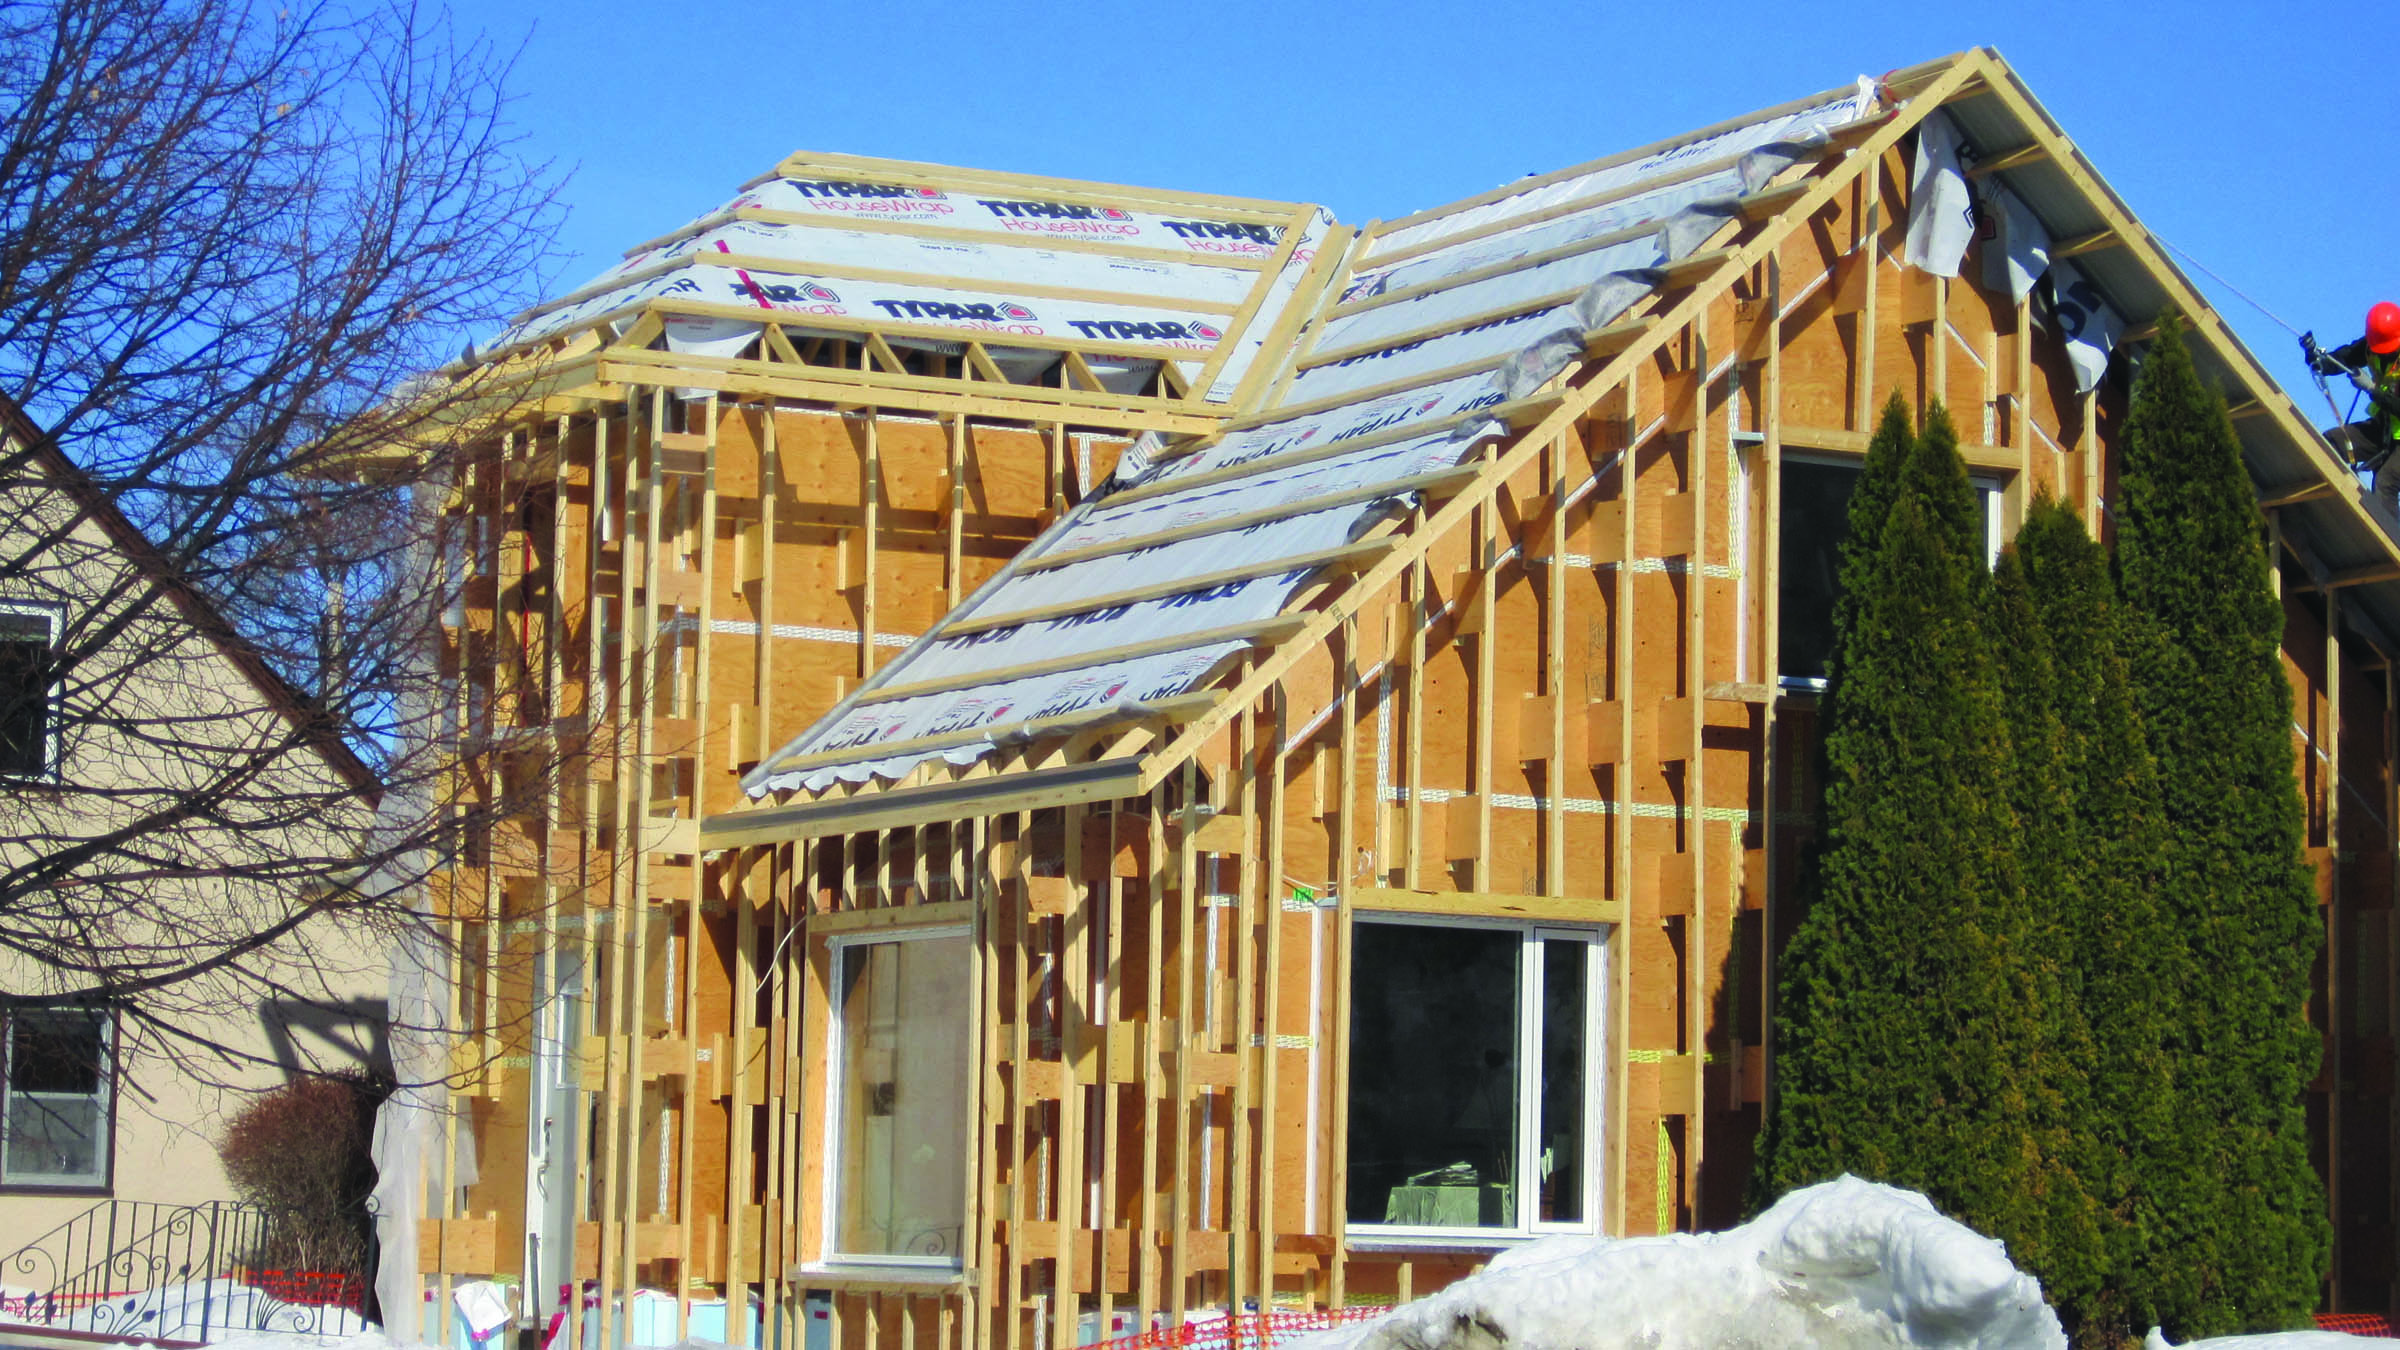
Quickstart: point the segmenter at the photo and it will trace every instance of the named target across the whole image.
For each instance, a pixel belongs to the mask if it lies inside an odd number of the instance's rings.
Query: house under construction
[[[514,328],[478,358],[518,376],[526,402],[492,431],[448,504],[464,591],[451,628],[462,783],[497,800],[554,744],[569,767],[534,808],[466,844],[433,895],[457,954],[444,990],[463,1099],[420,1152],[428,1205],[409,1250],[443,1308],[458,1281],[513,1276],[538,1317],[586,1290],[567,1343],[788,1342],[805,1331],[846,1347],[1059,1347],[1228,1311],[1386,1303],[1432,1290],[1527,1236],[1715,1227],[1735,1219],[1772,1064],[1774,960],[1814,802],[1814,735],[1842,510],[1876,410],[1891,391],[1953,410],[1995,551],[2039,492],[2071,502],[2104,533],[2129,363],[2167,310],[2187,316],[2196,361],[2225,391],[2280,554],[2299,758],[2329,937],[2315,1012],[2328,1046],[2312,1114],[2339,1235],[2327,1306],[2384,1311],[2396,1300],[2393,1076],[2400,547],[2335,454],[1994,52],[1978,49],[1391,221],[1343,227],[1322,208],[804,153]]]

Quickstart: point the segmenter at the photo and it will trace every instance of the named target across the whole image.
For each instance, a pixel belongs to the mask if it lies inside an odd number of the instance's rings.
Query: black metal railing
[[[111,1199],[0,1259],[0,1281],[40,1291],[6,1299],[0,1320],[115,1336],[204,1342],[240,1330],[340,1334],[361,1329],[369,1297],[366,1262],[359,1257],[313,1256],[297,1250],[290,1227],[262,1207],[224,1200],[184,1206]]]

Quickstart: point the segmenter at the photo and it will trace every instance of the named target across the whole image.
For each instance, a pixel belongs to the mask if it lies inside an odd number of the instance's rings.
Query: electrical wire
[[[2296,328],[2192,254],[2153,232],[2150,238],[2210,278],[2227,291],[2256,310],[2271,322],[2296,338],[2307,339],[2310,335]],[[2323,373],[2316,370],[2312,361],[2310,370],[2334,420],[2334,429],[2347,427],[2352,419],[2344,414],[2335,402]],[[2357,400],[2354,396],[2352,410],[2356,410]]]

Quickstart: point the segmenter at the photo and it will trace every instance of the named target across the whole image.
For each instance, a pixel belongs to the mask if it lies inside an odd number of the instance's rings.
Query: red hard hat
[[[2388,355],[2400,350],[2400,305],[2386,300],[2373,305],[2366,316],[2365,340],[2369,349],[2380,355]]]

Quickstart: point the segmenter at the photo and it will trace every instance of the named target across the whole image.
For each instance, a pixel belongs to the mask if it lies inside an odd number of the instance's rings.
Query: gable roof
[[[790,792],[796,800],[709,819],[703,836],[713,848],[977,812],[979,801],[1086,800],[1146,793],[1390,583],[1856,176],[1934,114],[2031,211],[2065,255],[2105,300],[2112,335],[2173,308],[2191,317],[2196,359],[2252,414],[2237,421],[2253,472],[2303,511],[2328,585],[2400,580],[2400,557],[2320,438],[1991,50],[1979,49],[1362,231],[1259,412],[1232,421],[1222,435],[1130,457],[1117,486],[1061,521],[917,643],[742,780],[752,797]],[[2386,632],[2400,619],[2400,584],[2370,598]],[[1071,739],[1097,756],[1056,754]]]
[[[106,490],[70,458],[7,396],[0,393],[0,440],[24,445],[50,482],[68,496],[142,577],[158,588],[181,620],[211,643],[246,679],[263,704],[290,723],[339,776],[373,806],[383,785],[308,697],[280,675],[258,650],[119,508]]]

